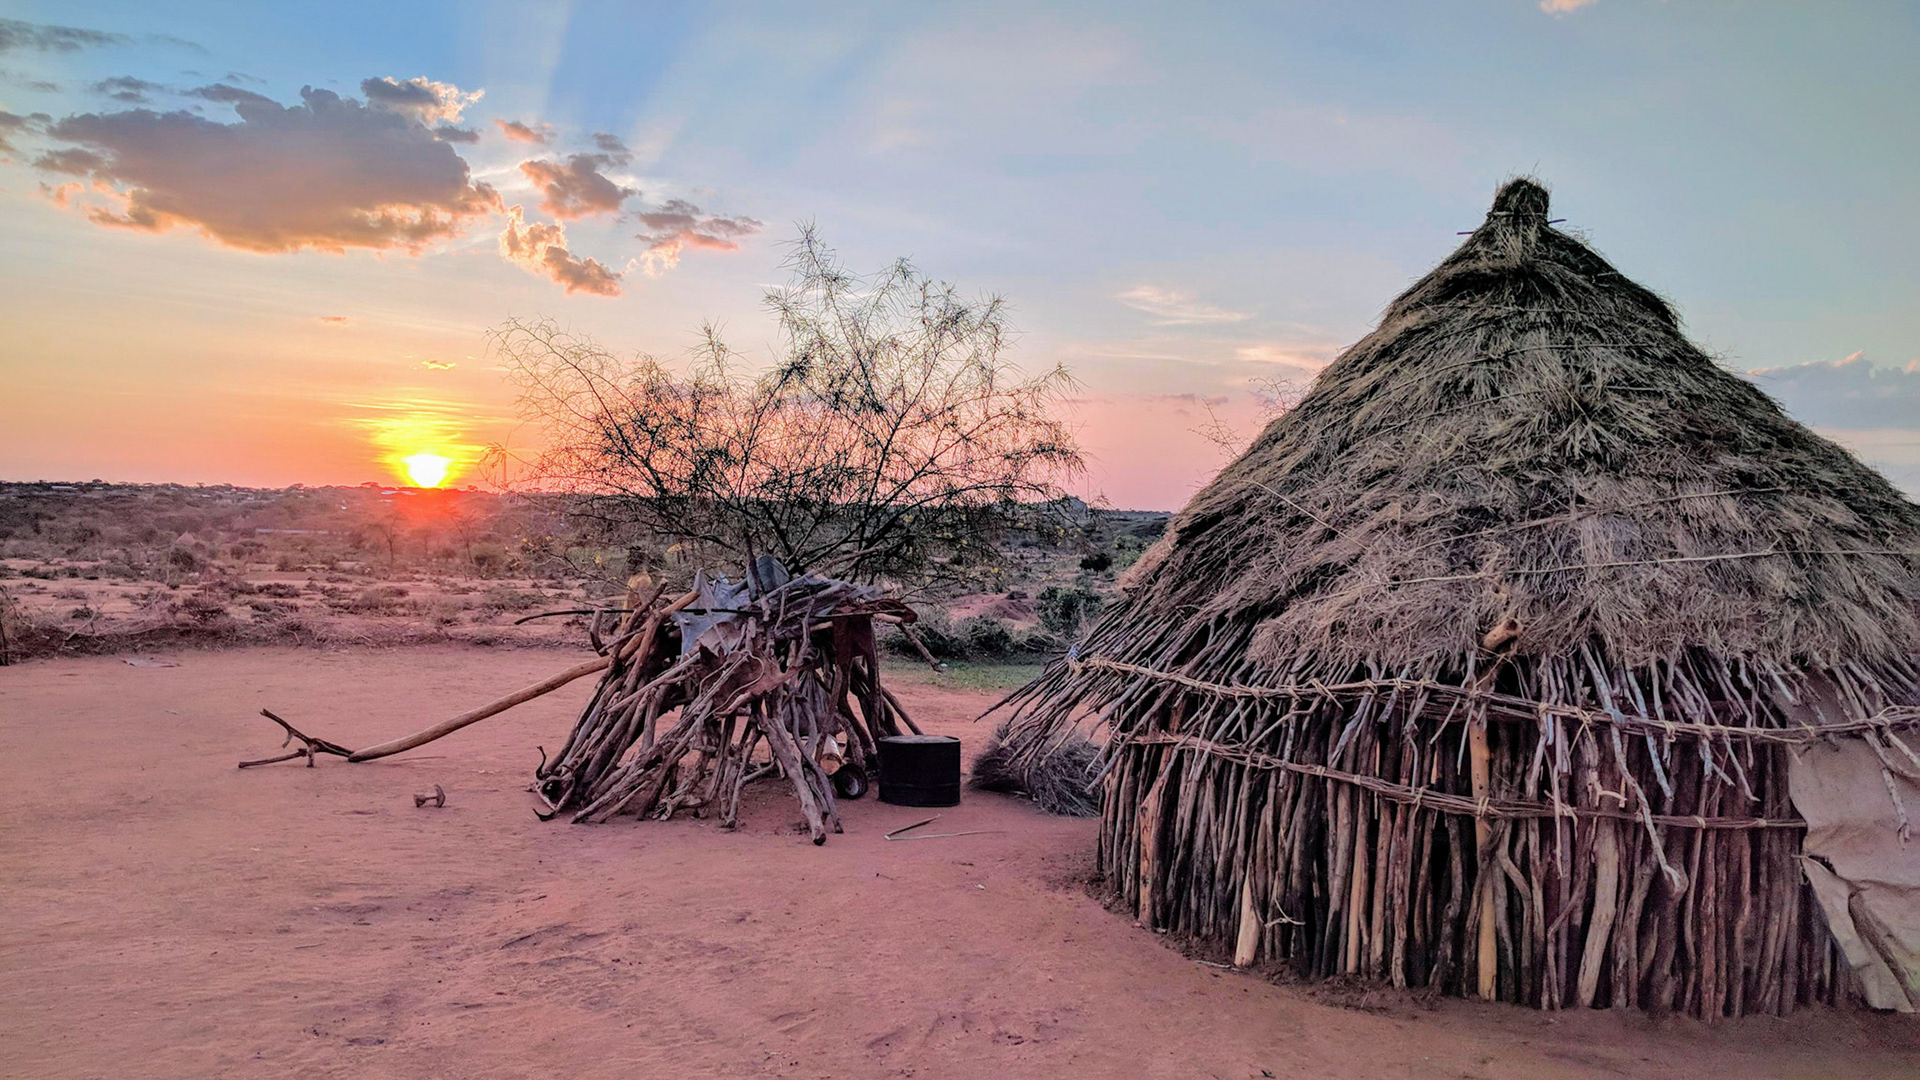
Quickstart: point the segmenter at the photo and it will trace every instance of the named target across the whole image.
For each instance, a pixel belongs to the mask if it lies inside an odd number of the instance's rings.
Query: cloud
[[[1263,343],[1235,348],[1237,359],[1250,364],[1287,366],[1301,369],[1310,373],[1316,373],[1330,364],[1340,350],[1340,345],[1302,343],[1280,344]]]
[[[424,125],[452,125],[458,123],[464,110],[476,103],[484,96],[484,90],[465,92],[453,84],[436,82],[421,76],[400,82],[391,77],[370,78],[362,80],[360,88],[369,105],[408,115]]]
[[[563,285],[568,294],[580,291],[610,297],[620,295],[622,275],[591,258],[581,259],[568,252],[564,225],[525,221],[521,206],[509,207],[507,227],[499,236],[499,251],[502,257],[533,273],[544,275]]]
[[[541,124],[537,128],[521,122],[496,119],[495,124],[509,140],[539,145],[547,145],[552,141],[553,133],[549,125]]]
[[[155,91],[166,91],[166,87],[156,83],[130,76],[118,76],[102,80],[91,84],[90,89],[120,102],[132,104],[143,104],[150,101],[149,94]]]
[[[419,365],[421,368],[429,370],[449,370],[457,367],[457,362],[427,359],[421,361]]]
[[[632,152],[621,139],[607,132],[594,132],[593,138],[596,148],[611,159],[612,164],[626,164],[631,160]]]
[[[411,251],[458,233],[470,219],[498,211],[499,198],[489,186],[474,182],[464,159],[409,114],[365,105],[325,90],[303,88],[301,103],[287,108],[262,95],[224,84],[194,90],[196,97],[233,106],[239,122],[222,123],[184,111],[161,113],[145,109],[71,116],[49,126],[48,135],[72,146],[50,153],[35,163],[46,171],[87,176],[110,205],[91,205],[87,215],[99,224],[156,232],[187,225],[225,246],[261,252],[396,248]]]
[[[43,171],[76,176],[85,176],[107,165],[106,159],[91,151],[78,148],[64,148],[44,153],[33,162],[34,167]]]
[[[1859,351],[1839,361],[1820,361],[1752,371],[1748,376],[1783,404],[1796,419],[1813,426],[1847,429],[1895,428],[1920,430],[1920,360],[1909,364],[1904,369],[1875,367]]]
[[[86,48],[125,44],[133,40],[126,35],[65,26],[33,24],[13,19],[0,19],[0,53],[31,49],[36,51],[70,53]]]
[[[340,315],[324,315],[318,317],[319,321],[324,324],[335,326],[344,326],[349,324],[351,320],[348,316]]]
[[[1144,284],[1118,294],[1116,298],[1128,306],[1154,317],[1155,324],[1165,326],[1239,322],[1251,318],[1249,313],[1230,310],[1205,303],[1182,291]]]
[[[642,265],[649,276],[655,276],[677,265],[682,252],[687,246],[719,251],[737,250],[739,239],[755,234],[764,227],[762,222],[745,216],[733,217],[707,214],[699,207],[683,200],[672,199],[655,211],[638,214],[638,218],[648,229],[637,237],[648,242],[649,247],[642,257]]]
[[[26,73],[5,69],[0,69],[0,79],[27,89],[45,93],[60,93],[60,85],[53,82],[35,78]]]
[[[618,212],[624,199],[638,193],[633,189],[621,187],[599,172],[599,167],[614,163],[606,154],[573,154],[565,164],[536,160],[523,162],[519,168],[529,181],[542,190],[542,208],[556,217],[571,220],[597,213]]]
[[[1546,13],[1554,15],[1564,15],[1585,7],[1597,2],[1597,0],[1540,0],[1539,9]]]
[[[476,143],[480,140],[479,132],[473,129],[460,127],[453,125],[441,125],[434,128],[434,135],[445,142],[469,144]]]
[[[0,110],[0,153],[12,152],[18,149],[9,141],[9,137],[37,130],[50,120],[49,115],[38,113],[24,116]]]

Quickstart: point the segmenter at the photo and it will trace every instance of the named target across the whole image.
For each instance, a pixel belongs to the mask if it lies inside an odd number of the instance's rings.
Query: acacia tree
[[[968,298],[902,260],[869,277],[848,272],[810,227],[803,229],[787,261],[791,281],[763,300],[779,327],[778,359],[757,371],[709,323],[680,371],[644,354],[624,358],[547,320],[510,321],[494,332],[493,345],[522,391],[522,413],[544,430],[546,445],[532,472],[545,485],[577,493],[595,517],[688,545],[701,560],[745,565],[758,555],[774,555],[792,570],[921,587],[976,573],[1002,559],[1001,537],[1063,498],[1061,483],[1083,466],[1080,452],[1055,409],[1072,380],[1062,366],[1026,376],[1006,359],[1009,335],[1002,298]]]

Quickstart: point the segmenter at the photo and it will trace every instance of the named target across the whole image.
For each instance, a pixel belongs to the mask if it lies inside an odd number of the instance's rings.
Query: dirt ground
[[[816,849],[793,829],[799,814],[774,786],[762,785],[733,834],[698,820],[580,826],[536,821],[525,786],[541,743],[554,748],[589,689],[584,681],[414,754],[372,764],[233,768],[278,746],[262,705],[350,746],[410,730],[548,674],[572,658],[560,652],[436,646],[385,651],[245,650],[47,661],[0,669],[0,1073],[8,1077],[956,1077],[1912,1077],[1920,1074],[1920,1023],[1891,1016],[1824,1012],[1715,1025],[1602,1012],[1550,1014],[1448,1001],[1433,1009],[1389,992],[1335,996],[1205,966],[1101,907],[1086,892],[1093,823],[1043,818],[1015,799],[972,793],[923,832],[985,831],[979,835],[887,842],[883,833],[931,814],[865,800],[844,806],[847,833]],[[979,744],[987,731],[967,721],[992,695],[914,684],[903,695],[925,726]],[[449,795],[445,809],[415,809],[411,795],[440,783]]]

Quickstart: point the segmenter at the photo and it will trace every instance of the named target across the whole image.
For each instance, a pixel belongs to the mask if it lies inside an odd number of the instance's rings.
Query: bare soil
[[[1606,1012],[1548,1014],[1450,1001],[1430,1007],[1386,990],[1287,986],[1205,965],[1105,909],[1088,893],[1094,823],[1045,818],[1015,799],[969,792],[960,808],[923,812],[865,800],[844,805],[847,832],[816,849],[793,829],[799,814],[776,785],[761,785],[732,834],[699,819],[580,827],[536,821],[525,787],[541,744],[554,748],[590,687],[584,681],[416,753],[372,764],[233,768],[278,746],[261,705],[349,746],[411,730],[548,674],[572,658],[555,651],[432,646],[391,651],[262,649],[53,660],[0,669],[0,1075],[11,1077],[1194,1077],[1911,1077],[1920,1074],[1920,1024],[1899,1017],[1822,1011],[1715,1025]],[[916,682],[902,690],[923,726],[980,744],[987,731],[968,722],[995,694]],[[980,834],[887,842],[884,832],[938,812],[927,832]],[[444,786],[446,808],[415,809],[413,793]]]

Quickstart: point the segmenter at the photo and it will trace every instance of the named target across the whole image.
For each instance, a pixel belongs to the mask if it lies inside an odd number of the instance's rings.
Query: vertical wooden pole
[[[1494,1000],[1497,995],[1497,915],[1494,904],[1494,875],[1490,868],[1476,883],[1480,893],[1477,945],[1478,994],[1484,1000]],[[1477,803],[1484,804],[1491,796],[1491,756],[1487,730],[1486,712],[1484,707],[1477,710],[1468,727],[1472,793]],[[1491,826],[1485,813],[1476,811],[1475,832],[1478,852],[1486,850],[1490,840]]]

